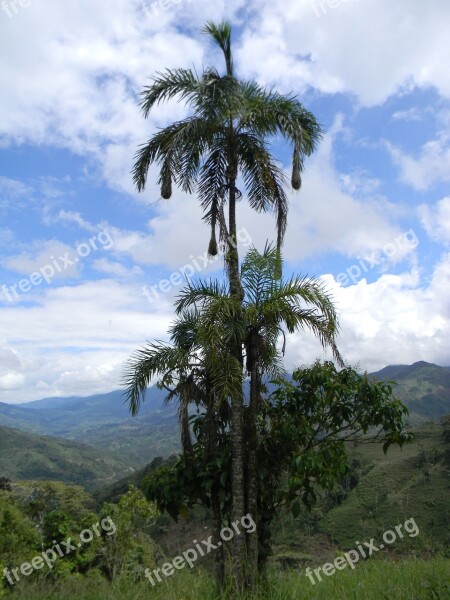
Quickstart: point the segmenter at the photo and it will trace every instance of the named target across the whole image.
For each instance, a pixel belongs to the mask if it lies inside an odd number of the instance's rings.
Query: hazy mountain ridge
[[[164,400],[166,393],[153,386],[148,391],[138,416],[132,418],[127,407],[124,403],[125,398],[122,390],[81,398],[49,398],[17,405],[0,403],[0,425],[17,428],[32,433],[50,435],[86,443],[93,446],[118,453],[131,464],[137,467],[144,466],[156,455],[168,455],[178,449],[178,421],[175,403],[165,407]]]
[[[165,457],[179,450],[178,424],[176,403],[164,405],[165,392],[153,385],[148,391],[138,416],[131,418],[122,390],[80,398],[48,398],[19,405],[0,403],[0,425],[17,428],[25,431],[75,440],[117,453],[133,467],[138,468],[145,466],[156,456]],[[370,375],[379,379],[396,380],[395,393],[410,409],[409,423],[416,425],[432,420],[437,421],[441,415],[450,414],[450,368],[420,361],[410,365],[391,365]]]

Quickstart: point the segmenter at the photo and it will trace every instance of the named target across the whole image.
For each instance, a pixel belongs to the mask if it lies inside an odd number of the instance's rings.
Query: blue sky
[[[0,100],[0,401],[18,402],[58,395],[86,395],[118,388],[123,365],[133,349],[154,338],[164,339],[172,316],[172,302],[186,276],[222,276],[221,259],[207,264],[208,229],[203,223],[196,198],[176,191],[169,202],[161,200],[153,169],[145,192],[137,195],[130,176],[135,150],[160,127],[187,115],[186,107],[175,103],[157,108],[145,122],[138,107],[138,94],[153,74],[167,67],[222,66],[220,56],[199,31],[206,19],[229,19],[234,27],[234,54],[238,75],[298,96],[327,132],[315,155],[307,161],[300,194],[290,194],[289,224],[284,247],[286,271],[321,276],[333,295],[340,314],[340,349],[348,361],[370,371],[391,364],[425,360],[450,366],[450,189],[450,74],[447,63],[450,5],[443,0],[397,0],[287,0],[276,3],[263,0],[231,0],[212,3],[203,0],[107,1],[5,0],[0,6],[1,95]],[[243,198],[238,213],[242,253],[252,243],[261,248],[275,237],[273,216],[252,214]],[[323,356],[318,343],[306,333],[289,337],[286,364],[288,369]],[[290,152],[280,140],[273,140],[272,150],[288,173]]]

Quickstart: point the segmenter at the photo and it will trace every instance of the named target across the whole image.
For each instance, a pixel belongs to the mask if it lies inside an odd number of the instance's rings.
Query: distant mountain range
[[[90,491],[110,483],[133,473],[134,469],[129,466],[126,461],[110,452],[69,440],[27,433],[11,428],[0,426],[0,475],[15,480],[27,479],[52,480],[81,485]]]
[[[89,397],[51,398],[15,405],[0,403],[0,425],[32,433],[68,439],[87,444],[113,453],[114,457],[120,457],[123,466],[142,468],[157,456],[166,457],[179,450],[178,422],[176,404],[164,405],[165,392],[154,386],[147,391],[146,399],[137,417],[131,418],[121,390]],[[410,425],[418,425],[431,420],[435,421],[445,414],[450,414],[450,367],[442,367],[421,361],[410,365],[391,365],[371,375],[376,378],[396,381],[395,393],[410,409]],[[0,437],[5,436],[5,430],[0,430]]]
[[[145,401],[142,405],[139,416],[132,418],[124,401],[123,390],[82,398],[51,398],[15,405],[0,403],[0,425],[17,428],[23,431],[60,437],[86,443],[96,447],[112,451],[119,455],[132,467],[143,467],[156,456],[167,456],[178,450],[178,422],[176,404],[164,406],[165,393],[153,385],[147,392]]]

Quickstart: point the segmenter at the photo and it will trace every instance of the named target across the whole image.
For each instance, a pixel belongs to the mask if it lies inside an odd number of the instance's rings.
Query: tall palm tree
[[[153,377],[158,376],[158,386],[167,390],[166,403],[177,398],[184,463],[190,472],[193,467],[193,446],[192,442],[189,407],[193,404],[205,410],[204,452],[203,461],[204,467],[218,456],[218,435],[219,423],[229,423],[230,415],[228,399],[242,389],[243,374],[240,363],[230,354],[228,340],[222,333],[221,324],[213,324],[204,320],[200,312],[195,308],[180,312],[170,330],[170,342],[154,342],[136,351],[128,363],[124,377],[126,388],[126,400],[133,416],[138,413],[148,386]],[[213,518],[213,530],[215,539],[220,539],[220,534],[223,524],[223,516],[219,493],[221,488],[214,483],[209,493]],[[223,587],[225,580],[224,550],[222,546],[215,555],[217,591]]]
[[[171,124],[157,133],[138,150],[133,171],[134,182],[140,192],[145,188],[149,169],[152,164],[158,165],[162,198],[171,198],[173,182],[187,193],[197,192],[207,222],[212,230],[208,250],[211,255],[217,255],[217,231],[226,248],[225,262],[228,274],[230,295],[242,302],[243,292],[239,275],[239,260],[237,244],[236,202],[245,193],[251,207],[259,212],[272,211],[276,212],[277,232],[277,248],[279,257],[286,227],[288,203],[285,189],[286,179],[284,173],[270,154],[268,140],[280,134],[292,148],[292,187],[296,190],[300,189],[304,159],[312,153],[321,135],[321,128],[312,114],[292,95],[283,95],[252,82],[236,79],[231,48],[231,26],[227,23],[215,24],[209,21],[203,29],[222,50],[225,61],[225,71],[222,75],[213,67],[204,68],[200,76],[189,69],[174,69],[158,74],[142,94],[142,110],[146,119],[155,105],[175,98],[187,102],[193,113],[185,119]],[[243,400],[241,392],[232,398],[233,490],[234,518],[240,519],[244,510],[243,447]],[[237,535],[234,547],[234,559],[237,581],[241,577],[240,572],[243,556],[242,539]],[[243,362],[240,339],[231,350],[237,361]],[[228,223],[225,214],[225,206],[228,201]],[[237,188],[239,175],[242,189]]]
[[[246,370],[250,378],[250,397],[248,406],[245,411],[246,438],[246,495],[245,510],[257,517],[257,466],[256,461],[258,445],[256,423],[261,402],[262,382],[263,373],[276,376],[282,367],[281,353],[277,346],[280,335],[284,335],[282,327],[291,333],[300,328],[310,328],[325,347],[329,346],[338,362],[342,362],[335,341],[337,330],[337,316],[330,298],[320,283],[314,279],[294,277],[287,281],[277,280],[278,255],[276,250],[267,245],[262,255],[255,250],[250,251],[242,265],[241,278],[245,294],[239,324],[235,318],[240,304],[229,295],[226,287],[215,282],[208,284],[202,282],[191,284],[178,301],[176,310],[183,311],[194,305],[200,305],[202,317],[206,323],[210,323],[213,331],[220,322],[219,335],[231,345],[237,338],[242,339],[245,356]],[[251,536],[247,539],[248,583],[253,583],[257,565],[257,537]]]
[[[250,379],[250,391],[248,405],[245,410],[245,433],[246,493],[245,510],[258,519],[257,460],[257,418],[260,411],[263,387],[262,382],[263,375],[278,376],[283,369],[282,362],[286,341],[284,329],[289,333],[306,329],[311,330],[319,340],[324,348],[330,348],[337,363],[344,364],[335,342],[338,331],[338,319],[332,300],[321,282],[313,278],[294,276],[285,281],[278,278],[280,257],[276,248],[267,244],[262,255],[254,248],[248,252],[243,262],[240,275],[244,293],[240,314],[240,322],[235,321],[239,305],[234,297],[229,295],[227,287],[216,282],[208,283],[199,282],[190,284],[189,288],[183,292],[176,305],[177,313],[199,305],[203,320],[219,333],[228,344],[238,338],[242,340],[242,347],[245,358],[245,370]],[[247,586],[252,587],[255,581],[258,564],[258,537],[250,535],[247,540]],[[278,347],[279,338],[283,337],[282,349]]]
[[[189,404],[196,403],[206,410],[208,429],[206,443],[208,458],[215,452],[215,435],[218,419],[232,424],[229,401],[241,387],[246,372],[250,379],[250,395],[245,411],[245,452],[247,492],[244,505],[244,515],[248,512],[258,521],[257,456],[258,443],[256,422],[261,406],[263,375],[277,377],[283,370],[282,358],[285,346],[285,331],[292,333],[300,329],[309,329],[314,333],[324,347],[329,347],[338,362],[342,362],[335,341],[338,329],[337,316],[331,299],[323,285],[313,278],[293,277],[285,281],[277,277],[279,258],[276,248],[267,245],[262,254],[251,248],[243,262],[240,274],[244,292],[243,302],[229,295],[229,287],[217,281],[203,282],[191,282],[181,293],[176,304],[177,318],[171,329],[169,343],[157,342],[137,351],[130,361],[126,373],[127,398],[132,414],[137,413],[150,381],[155,376],[160,376],[159,385],[167,389],[169,399],[178,398],[183,450],[189,466],[189,455],[192,451],[189,423]],[[253,535],[247,538],[247,583],[252,586],[257,571],[258,559],[257,536]],[[220,532],[221,517],[220,501],[212,494],[215,531]],[[245,371],[230,351],[237,343],[241,343],[245,364]],[[218,583],[223,582],[223,571],[218,564]],[[278,344],[281,336],[283,340],[281,349]]]

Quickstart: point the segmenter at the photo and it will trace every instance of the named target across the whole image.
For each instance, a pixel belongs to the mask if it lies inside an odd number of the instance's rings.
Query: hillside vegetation
[[[178,422],[175,405],[165,406],[163,400],[166,394],[153,386],[148,392],[141,414],[132,419],[124,403],[123,391],[116,391],[106,394],[101,394],[85,398],[54,398],[17,405],[0,403],[0,424],[29,432],[61,437],[78,441],[118,454],[131,466],[135,468],[143,467],[156,456],[167,456],[179,449],[178,432]]]
[[[82,485],[88,490],[92,490],[100,486],[130,474],[133,470],[126,461],[108,451],[104,451],[78,442],[26,433],[16,429],[0,426],[0,475],[15,480],[51,480]]]
[[[375,378],[395,381],[394,392],[397,397],[405,403],[410,413],[409,422],[416,425],[431,420],[435,420],[444,415],[450,413],[450,367],[443,367],[422,361],[409,365],[392,365],[372,374]]]
[[[393,447],[384,456],[381,445],[360,443],[349,445],[348,451],[352,458],[352,470],[331,493],[324,493],[310,513],[304,507],[295,519],[289,511],[273,524],[274,552],[270,562],[277,568],[291,568],[300,569],[307,565],[315,567],[354,547],[357,540],[361,542],[380,538],[383,532],[413,517],[420,531],[417,537],[405,537],[385,551],[381,557],[415,554],[428,557],[442,553],[450,558],[450,465],[445,456],[445,448],[442,442],[443,427],[431,424],[414,430],[417,441],[400,449]],[[177,524],[167,514],[160,517],[152,530],[152,535],[169,556],[178,554],[182,548],[187,548],[195,537],[208,535],[209,517],[200,509],[194,509],[187,520],[181,518]],[[162,464],[161,458],[145,469],[96,491],[97,502],[116,501],[131,483],[141,488],[146,473]]]

